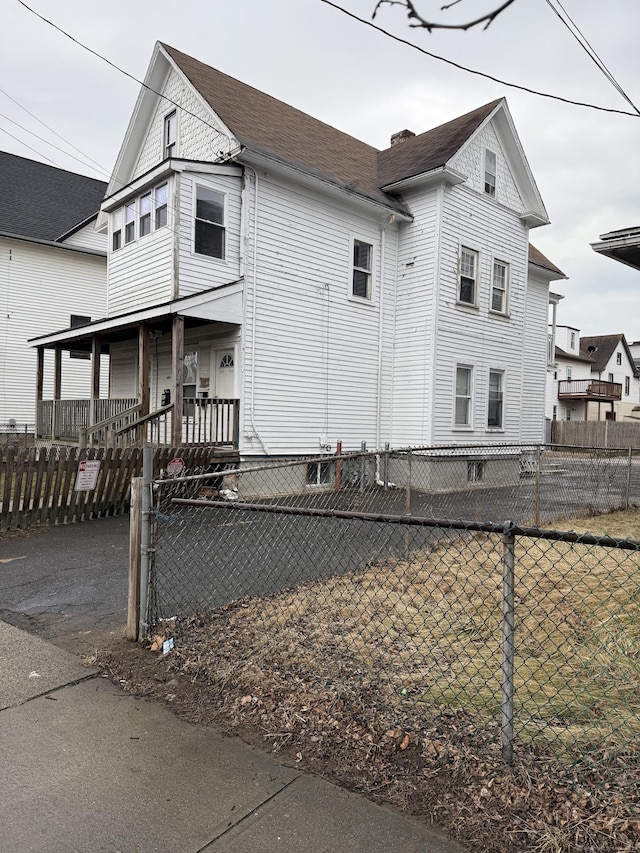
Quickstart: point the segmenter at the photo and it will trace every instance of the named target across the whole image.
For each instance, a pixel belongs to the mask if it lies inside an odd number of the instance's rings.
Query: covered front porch
[[[37,351],[36,414],[36,438],[40,441],[84,447],[170,446],[174,447],[204,445],[238,449],[240,404],[238,389],[236,344],[241,326],[242,288],[240,281],[225,286],[148,309],[66,330],[30,341]],[[63,355],[65,351],[90,360],[90,394],[84,399],[62,399]],[[45,375],[45,352],[53,349],[53,394],[51,399],[44,399]],[[108,394],[101,393],[101,363],[106,356],[110,357]]]

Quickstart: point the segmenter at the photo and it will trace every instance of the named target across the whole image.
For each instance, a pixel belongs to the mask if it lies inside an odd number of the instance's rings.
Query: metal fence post
[[[503,538],[502,579],[503,618],[502,623],[502,673],[501,696],[501,745],[503,760],[510,765],[513,760],[514,720],[514,666],[515,644],[515,589],[515,537],[512,532],[512,522],[508,521],[505,525]]]
[[[129,544],[128,596],[127,609],[126,639],[133,642],[137,641],[139,635],[140,613],[140,588],[141,523],[142,519],[141,509],[143,482],[141,477],[133,477],[131,482]]]
[[[366,462],[365,457],[367,446],[365,441],[361,441],[361,458],[360,481],[360,492],[364,494],[365,488],[366,467],[365,469]]]
[[[625,503],[624,505],[625,509],[628,509],[630,505],[631,477],[632,469],[632,448],[631,445],[628,449],[628,462],[627,471],[626,486]]]
[[[407,457],[407,480],[405,494],[405,514],[410,515],[411,513],[411,491],[412,469],[412,451],[409,449]]]
[[[153,449],[146,446],[143,450],[143,468],[141,506],[140,573],[140,605],[139,628],[139,638],[146,636],[148,601],[148,592],[150,576],[151,550],[151,526],[152,522],[151,501],[151,493],[153,486]]]
[[[536,449],[536,470],[535,493],[535,522],[536,526],[540,526],[540,507],[541,485],[541,463],[542,457],[540,444]]]
[[[390,446],[389,442],[385,442],[385,452],[383,456],[383,475],[384,491],[388,491],[389,473],[389,454]]]

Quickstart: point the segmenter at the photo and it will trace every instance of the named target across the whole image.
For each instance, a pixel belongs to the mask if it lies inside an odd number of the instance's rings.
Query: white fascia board
[[[534,274],[544,279],[549,282],[556,280],[568,280],[568,276],[564,274],[559,274],[545,267],[538,265],[531,261],[528,261],[528,270],[530,274]],[[560,299],[565,297],[559,296]]]
[[[104,200],[101,210],[105,212],[109,212],[120,206],[130,197],[137,195],[153,185],[177,172],[195,172],[204,174],[233,176],[240,177],[242,173],[242,168],[233,164],[223,163],[215,163],[185,160],[173,158],[162,162],[120,190]]]
[[[467,180],[468,176],[460,172],[445,164],[445,165],[429,171],[415,175],[406,178],[384,186],[380,188],[386,192],[396,192],[413,186],[422,185],[426,186],[441,182],[453,186],[463,183]]]
[[[390,201],[388,205],[345,188],[320,175],[312,175],[288,163],[284,163],[276,158],[244,148],[236,160],[246,164],[252,168],[258,168],[273,174],[278,174],[301,185],[317,191],[319,184],[330,195],[364,209],[371,213],[372,209],[376,209],[380,214],[386,216],[392,214],[402,221],[412,222],[414,217],[399,210]]]
[[[96,334],[100,334],[118,329],[133,328],[144,322],[156,320],[174,315],[179,315],[212,321],[226,322],[241,325],[242,321],[242,309],[243,281],[238,281],[205,292],[112,318],[99,320],[82,326],[34,338],[27,341],[34,347],[50,347],[60,343],[67,343]]]

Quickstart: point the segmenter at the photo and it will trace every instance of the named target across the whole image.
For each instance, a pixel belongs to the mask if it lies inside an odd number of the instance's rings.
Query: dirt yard
[[[585,547],[543,542],[521,544],[517,562],[520,605],[526,615],[519,622],[520,715],[530,722],[518,728],[515,761],[509,768],[501,760],[495,688],[499,683],[499,646],[491,644],[499,630],[499,549],[485,537],[475,536],[445,550],[369,567],[355,574],[309,584],[264,598],[244,599],[193,618],[165,623],[146,646],[115,642],[95,656],[104,673],[131,692],[163,702],[192,723],[218,726],[296,766],[433,823],[475,851],[557,853],[632,851],[640,848],[640,768],[638,757],[640,710],[638,555],[612,551],[604,562]],[[568,528],[640,539],[640,510],[570,521]],[[174,647],[164,655],[163,641],[172,639]]]

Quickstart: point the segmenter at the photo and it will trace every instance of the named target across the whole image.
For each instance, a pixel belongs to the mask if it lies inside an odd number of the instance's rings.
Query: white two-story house
[[[130,424],[145,424],[152,441],[233,443],[242,457],[306,455],[360,447],[456,445],[539,441],[543,440],[549,282],[565,276],[529,243],[529,231],[549,220],[503,98],[420,135],[402,130],[382,152],[164,44],[157,44],[103,203],[100,225],[109,234],[108,315],[87,327],[50,334],[33,342],[39,348],[83,348],[95,358],[110,353],[109,395],[115,410],[128,407]]]

